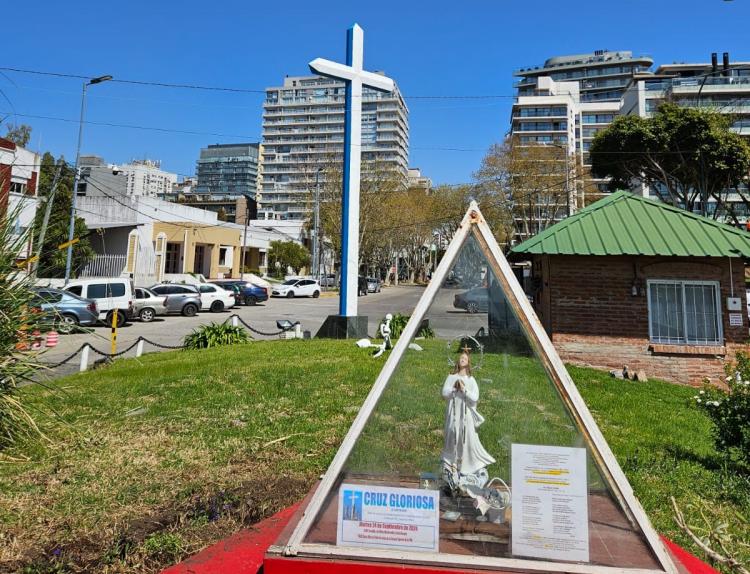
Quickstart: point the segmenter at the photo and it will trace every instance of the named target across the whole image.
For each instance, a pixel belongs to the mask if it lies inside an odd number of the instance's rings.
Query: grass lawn
[[[37,416],[51,441],[46,446],[22,445],[0,462],[0,572],[153,572],[299,499],[325,469],[383,363],[349,342],[317,341],[264,342],[207,351],[161,353],[117,362],[108,368],[57,380],[53,392],[38,386],[23,388],[24,399],[41,413]],[[708,419],[687,405],[695,390],[660,382],[638,383],[615,380],[596,370],[570,367],[572,375],[658,531],[695,550],[675,526],[668,497],[675,496],[693,526],[705,526],[701,513],[714,522],[726,521],[739,540],[750,541],[750,526],[739,522],[736,511],[750,517],[750,482],[725,469],[713,448]],[[526,421],[528,437],[533,440],[537,419],[558,430],[561,442],[570,434],[567,418],[541,396],[522,400],[511,392],[535,367],[507,362],[507,373],[488,383],[482,379],[493,371],[489,364],[475,375],[482,389],[479,410],[489,420]],[[388,440],[409,442],[426,428],[442,427],[442,404],[438,392],[447,371],[444,354],[427,345],[426,356],[436,352],[434,369],[405,369],[400,377],[429,381],[429,387],[411,397],[395,386],[385,397],[377,418],[386,420],[397,411],[400,419],[411,422]],[[501,425],[479,429],[484,445],[503,442]],[[427,452],[442,442],[438,433],[427,435]],[[360,448],[351,461],[357,468],[368,463]],[[394,461],[400,469],[416,464],[411,458]],[[750,561],[750,549],[743,547],[738,556]],[[371,450],[369,460],[385,460],[385,456]]]

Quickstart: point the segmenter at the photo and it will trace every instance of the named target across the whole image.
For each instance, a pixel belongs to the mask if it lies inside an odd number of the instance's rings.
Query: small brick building
[[[621,191],[597,202],[512,249],[510,259],[531,261],[531,279],[527,289],[540,319],[563,359],[570,363],[618,370],[627,365],[630,372],[642,370],[649,376],[681,383],[698,384],[706,377],[718,382],[723,376],[723,365],[748,342],[748,317],[745,284],[744,261],[750,257],[750,233],[661,203]]]

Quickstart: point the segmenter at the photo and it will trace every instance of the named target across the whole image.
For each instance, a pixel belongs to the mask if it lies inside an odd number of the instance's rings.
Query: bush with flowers
[[[714,424],[714,438],[717,449],[743,464],[750,470],[750,356],[742,352],[737,352],[736,362],[726,367],[726,390],[707,384],[693,398],[696,405],[710,417]]]

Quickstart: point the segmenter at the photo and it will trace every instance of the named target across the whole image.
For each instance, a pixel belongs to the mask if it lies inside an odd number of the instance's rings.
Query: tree
[[[564,147],[536,144],[526,145],[514,138],[509,138],[502,144],[493,144],[483,159],[479,169],[474,175],[478,185],[472,190],[499,243],[509,246],[514,238],[524,239],[537,233],[567,214],[569,207],[573,207],[578,182],[581,178],[575,157],[571,157]]]
[[[8,123],[6,126],[7,131],[4,137],[19,146],[24,147],[30,142],[32,128],[28,125],[24,124],[17,125]]]
[[[750,171],[750,146],[738,135],[729,130],[731,120],[728,116],[707,110],[681,107],[673,103],[663,103],[654,117],[622,116],[616,118],[608,128],[597,134],[591,144],[592,170],[595,176],[611,178],[610,189],[633,189],[643,185],[655,188],[665,199],[674,205],[694,212],[697,201],[705,205],[706,200],[713,198],[719,205],[718,213],[724,211],[731,215],[731,209],[726,200],[726,191],[738,187]]]
[[[59,161],[63,162],[61,177],[55,197],[41,252],[37,273],[39,277],[64,277],[67,251],[57,247],[68,240],[70,213],[74,175],[73,169],[65,163],[62,156]],[[42,200],[36,213],[34,228],[34,237],[39,237],[47,200],[50,194],[57,165],[54,157],[48,151],[42,157],[39,181],[39,196]],[[73,247],[73,257],[71,267],[72,273],[75,277],[95,255],[88,238],[89,231],[83,218],[75,217],[74,237],[80,240]],[[38,251],[40,246],[36,245],[34,250]]]
[[[305,247],[293,241],[281,241],[277,240],[270,242],[270,250],[268,254],[269,264],[272,270],[278,269],[278,275],[283,276],[289,267],[294,273],[298,273],[301,268],[310,264],[310,253]]]

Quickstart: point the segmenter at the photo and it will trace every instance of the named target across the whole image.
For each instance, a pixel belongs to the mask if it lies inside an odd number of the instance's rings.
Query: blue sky
[[[280,84],[284,76],[308,73],[307,63],[318,56],[343,61],[346,28],[356,21],[365,29],[365,68],[384,71],[397,81],[409,104],[411,139],[410,164],[421,168],[437,184],[469,181],[488,145],[501,140],[508,128],[514,69],[543,63],[548,56],[588,52],[597,49],[626,50],[653,56],[656,64],[677,61],[708,61],[711,52],[729,51],[732,59],[750,61],[748,40],[749,0],[682,0],[572,1],[533,0],[517,1],[417,2],[382,0],[377,2],[327,1],[199,1],[59,2],[14,2],[12,22],[19,27],[6,35],[0,66],[89,75],[112,74],[115,78],[259,89]],[[143,157],[162,160],[162,168],[185,175],[192,175],[199,149],[207,144],[260,140],[263,95],[172,89],[109,83],[91,87],[86,120],[93,122],[137,125],[217,135],[182,134],[86,124],[82,152],[102,155],[112,163]],[[77,119],[80,102],[81,81],[6,72],[0,75],[0,118],[9,113]],[[33,125],[32,147],[73,158],[77,133],[76,123],[11,115],[6,120]],[[409,100],[408,95],[493,95],[505,97],[476,100]]]

